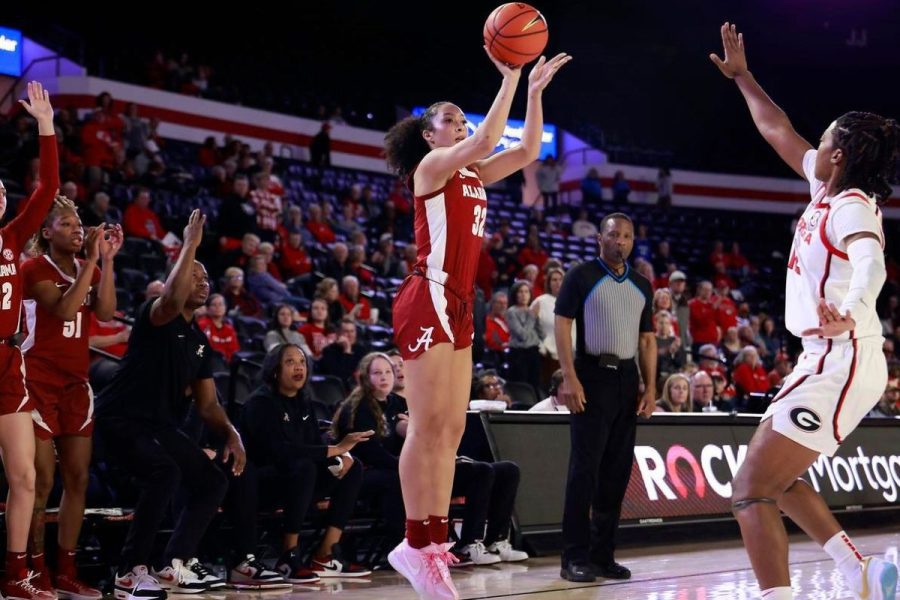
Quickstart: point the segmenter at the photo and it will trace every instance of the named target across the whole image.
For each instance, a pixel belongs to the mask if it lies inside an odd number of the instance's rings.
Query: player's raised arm
[[[724,59],[713,53],[709,57],[725,76],[734,80],[743,95],[755,124],[761,134],[787,164],[804,179],[803,156],[812,146],[796,132],[786,114],[765,92],[748,69],[743,37],[736,29],[735,25],[725,21],[721,28]]]

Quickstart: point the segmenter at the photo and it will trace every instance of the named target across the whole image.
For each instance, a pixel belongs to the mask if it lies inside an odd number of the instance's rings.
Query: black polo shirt
[[[141,306],[130,337],[127,351],[113,379],[97,398],[97,417],[126,417],[175,426],[177,417],[183,414],[186,402],[185,391],[196,380],[212,377],[211,351],[206,336],[193,321],[188,322],[180,314],[170,322],[160,326],[154,326],[149,319],[153,300],[149,300]]]
[[[639,333],[653,331],[652,316],[652,288],[649,281],[626,264],[625,272],[618,276],[599,257],[569,269],[563,281],[555,304],[555,314],[576,320],[576,358],[588,355],[613,354],[624,360],[631,359],[637,354]]]

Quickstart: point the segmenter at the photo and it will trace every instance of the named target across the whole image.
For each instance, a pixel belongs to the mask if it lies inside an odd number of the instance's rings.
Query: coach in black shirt
[[[170,565],[180,572],[196,555],[199,543],[226,491],[226,477],[197,444],[178,429],[179,420],[185,411],[189,389],[198,413],[212,432],[225,441],[223,460],[234,460],[231,469],[236,476],[242,472],[246,459],[241,439],[218,402],[212,377],[209,341],[193,320],[193,312],[205,303],[210,290],[206,269],[193,258],[201,240],[205,218],[195,209],[184,232],[184,245],[168,279],[161,297],[147,301],[141,308],[132,332],[127,353],[113,379],[97,400],[97,422],[110,460],[118,463],[137,479],[140,489],[133,519],[124,544],[116,584],[139,580],[137,566],[149,566],[155,536],[174,494],[183,487],[188,494],[161,562],[154,565],[157,572]],[[127,593],[140,595],[141,589],[122,589]],[[191,581],[204,578],[184,574]]]
[[[597,576],[628,580],[631,571],[614,561],[615,541],[621,506],[631,473],[635,440],[636,419],[639,413],[649,417],[655,406],[655,392],[657,348],[652,320],[652,289],[649,281],[631,269],[625,261],[633,248],[633,225],[629,217],[619,212],[603,218],[598,236],[599,258],[574,267],[566,274],[556,301],[555,333],[563,380],[558,394],[571,411],[570,428],[571,449],[563,523],[562,577],[572,581],[594,581]],[[577,346],[573,360],[571,329],[573,318],[577,329]],[[641,377],[645,383],[645,391],[640,393]]]

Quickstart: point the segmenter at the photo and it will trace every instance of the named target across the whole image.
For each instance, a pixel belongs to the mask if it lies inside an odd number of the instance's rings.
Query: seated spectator
[[[298,332],[294,326],[294,315],[296,310],[288,304],[281,304],[276,307],[268,330],[263,341],[263,345],[266,352],[281,344],[292,344],[300,347],[309,356],[310,350],[303,335]]]
[[[336,340],[322,351],[322,357],[317,363],[319,371],[323,374],[336,376],[348,388],[353,387],[359,362],[366,353],[366,347],[357,341],[357,326],[351,317],[345,317],[341,321]]]
[[[771,356],[775,356],[780,353],[782,346],[782,337],[776,330],[775,320],[770,317],[768,317],[763,321],[760,336],[768,352]]]
[[[104,192],[97,192],[89,205],[79,210],[81,218],[82,226],[85,228],[98,226],[104,223],[109,224],[113,224],[118,222],[117,214],[110,211],[110,196]]]
[[[662,273],[667,273],[669,263],[677,263],[678,261],[672,252],[670,243],[666,240],[661,240],[658,245],[653,257],[652,264],[655,272]]]
[[[558,391],[563,379],[562,371],[558,369],[551,377],[548,393],[548,397],[528,409],[529,412],[562,412],[566,413],[570,412],[564,402],[558,398]]]
[[[256,208],[250,198],[249,181],[245,175],[237,175],[232,184],[232,192],[224,198],[220,206],[219,214],[216,223],[220,246],[221,250],[233,250],[237,248],[245,234],[256,232],[257,227]]]
[[[350,201],[345,201],[341,206],[341,210],[340,215],[334,224],[335,229],[346,236],[348,236],[363,229],[357,219],[359,205]]]
[[[598,232],[597,226],[589,220],[588,211],[585,209],[581,209],[577,220],[572,223],[572,234],[574,237],[585,238],[594,238]]]
[[[754,346],[765,364],[768,357],[768,352],[762,339],[754,330],[752,326],[748,325],[740,325],[737,329],[737,337],[742,347],[747,345]],[[758,327],[759,324],[758,317],[753,316],[752,319],[755,319]]]
[[[716,240],[713,245],[713,249],[709,257],[709,266],[715,269],[716,265],[720,263],[726,266],[726,255],[724,251],[724,243],[720,240]]]
[[[379,238],[378,249],[372,254],[371,263],[377,277],[398,279],[406,276],[405,266],[395,252],[395,247],[392,234],[385,233]]]
[[[874,408],[866,415],[871,418],[895,418],[900,417],[900,388],[889,383],[884,393]]]
[[[365,264],[366,258],[365,244],[354,244],[350,249],[347,260],[349,270],[351,275],[355,276],[361,284],[367,288],[373,287],[375,282],[375,276],[373,270],[369,266]]]
[[[689,377],[691,386],[690,395],[693,405],[694,412],[730,412],[732,405],[718,405],[715,400],[715,387],[712,379],[709,374],[704,371],[698,371]]]
[[[245,233],[240,240],[240,245],[223,255],[223,263],[228,266],[235,266],[243,269],[247,269],[252,258],[257,255],[261,241],[259,237],[253,233]]]
[[[712,280],[712,282],[721,297],[728,293],[723,294],[720,290],[723,288],[734,289],[737,285],[733,278],[728,274],[725,262],[721,261],[714,264],[714,274]]]
[[[633,248],[631,255],[634,259],[640,258],[651,262],[653,257],[652,248],[648,236],[648,227],[644,224],[637,225],[637,232],[634,239]]]
[[[739,243],[735,241],[732,245],[731,251],[723,257],[727,268],[736,271],[744,276],[750,273],[752,269],[752,266],[746,257],[742,255]]]
[[[510,340],[510,331],[505,316],[508,304],[507,294],[503,292],[495,292],[491,300],[490,311],[486,318],[485,325],[485,346],[488,351],[494,353],[494,364],[501,365]]]
[[[258,253],[250,259],[247,277],[247,287],[251,294],[265,304],[281,303],[285,302],[296,303],[302,299],[293,296],[287,286],[287,285],[273,277],[267,270],[266,257]]]
[[[359,280],[354,275],[348,275],[343,278],[341,285],[341,293],[339,299],[346,315],[356,320],[368,323],[372,321],[372,313],[370,301],[364,296],[360,294],[360,287]]]
[[[783,384],[784,380],[793,370],[793,365],[789,358],[783,354],[779,354],[774,361],[774,367],[768,374],[768,379],[769,389],[779,387]]]
[[[197,156],[197,162],[202,166],[210,169],[219,163],[219,154],[215,138],[214,136],[207,136],[198,151]]]
[[[660,311],[655,315],[657,348],[658,352],[657,371],[659,380],[664,380],[673,374],[679,372],[686,362],[686,353],[681,344],[681,340],[674,332],[672,315],[667,311]]]
[[[237,333],[230,321],[226,316],[227,309],[224,297],[220,294],[213,294],[208,297],[206,313],[204,316],[197,318],[197,325],[205,333],[212,349],[222,355],[226,363],[230,363],[234,353],[240,350],[240,345]]]
[[[315,582],[321,577],[343,576],[360,577],[370,572],[355,565],[341,551],[340,542],[344,528],[352,516],[362,483],[363,466],[349,454],[359,442],[367,440],[374,432],[351,433],[335,445],[329,445],[322,438],[307,387],[310,369],[306,356],[300,348],[291,344],[284,344],[274,348],[265,357],[261,373],[264,384],[255,391],[243,407],[241,428],[249,458],[257,467],[270,467],[276,472],[284,497],[283,552],[276,564],[276,570],[284,575],[286,580],[293,583]],[[308,512],[314,501],[330,497],[326,520],[327,526],[322,540],[308,564],[304,564],[299,548],[299,536]]]
[[[735,368],[732,375],[738,397],[744,397],[751,393],[766,393],[769,388],[768,376],[761,362],[756,348],[752,346],[745,346],[738,354],[734,361]]]
[[[511,287],[510,294],[516,303],[508,309],[505,315],[510,334],[509,345],[509,357],[508,376],[510,380],[529,383],[533,386],[536,394],[540,394],[540,354],[539,350],[542,339],[538,317],[530,307],[532,299],[531,288],[528,283],[519,281]]]
[[[161,223],[157,214],[150,207],[151,198],[149,189],[141,187],[132,203],[126,208],[123,218],[123,227],[126,235],[156,241],[160,241],[166,236],[166,232]]]
[[[332,324],[337,324],[344,318],[344,308],[340,300],[340,295],[337,280],[330,277],[326,277],[317,284],[314,298],[321,298],[328,303],[328,321]]]
[[[527,283],[532,293],[533,298],[544,294],[543,283],[539,276],[541,271],[535,264],[529,264],[522,267],[521,275],[519,280]]]
[[[729,406],[736,409],[736,393],[735,386],[730,383],[725,373],[713,371],[709,374],[713,382],[714,404],[724,410],[723,406]]]
[[[318,204],[313,203],[308,207],[309,217],[306,226],[316,241],[321,244],[332,244],[335,240],[335,234],[331,227],[324,219],[322,207]]]
[[[674,335],[680,336],[680,330],[678,322],[674,317],[673,299],[671,289],[663,287],[656,290],[653,297],[652,308],[655,324],[655,316],[658,312],[663,311],[669,312],[672,318],[671,322]]]
[[[407,244],[403,251],[403,261],[405,264],[407,273],[413,273],[416,264],[418,259],[417,256],[417,248],[416,244],[411,242]]]
[[[395,386],[395,370],[391,358],[381,352],[364,355],[359,364],[360,377],[358,385],[338,407],[333,419],[332,433],[335,439],[342,439],[352,432],[375,431],[374,435],[366,442],[355,447],[357,455],[365,466],[362,485],[362,496],[374,500],[380,509],[380,514],[384,517],[388,538],[385,545],[391,547],[403,540],[405,528],[405,513],[399,475],[399,450],[402,443],[395,440],[397,423],[407,411],[406,403],[401,397],[393,393]]]
[[[342,280],[346,276],[352,274],[350,263],[348,262],[349,254],[349,248],[344,242],[336,242],[331,249],[331,255],[323,267],[322,272],[328,277],[338,281]]]
[[[693,406],[691,398],[691,388],[690,381],[686,375],[679,373],[674,373],[667,378],[662,388],[662,397],[657,403],[657,407],[654,412],[676,412],[680,413],[693,412]]]
[[[581,183],[582,199],[582,204],[585,206],[599,204],[602,200],[602,182],[597,168],[590,168]]]
[[[481,400],[502,401],[506,403],[507,407],[511,406],[512,400],[506,392],[504,388],[505,382],[498,374],[495,369],[487,369],[476,373],[474,379],[471,392],[471,400]]]
[[[244,284],[244,275],[243,270],[237,267],[229,267],[225,272],[225,276],[223,295],[229,308],[229,311],[243,316],[254,317],[259,318],[262,314],[262,306],[257,298],[245,289]]]
[[[322,298],[317,298],[312,301],[308,319],[299,329],[299,333],[303,335],[307,346],[310,350],[313,358],[317,360],[321,358],[322,352],[327,345],[333,343],[336,337],[328,320],[328,303]]]
[[[723,355],[726,363],[733,363],[738,354],[744,347],[738,335],[738,328],[733,326],[727,328],[719,346],[720,353]]]
[[[704,344],[699,349],[696,358],[700,370],[707,372],[711,376],[715,373],[719,373],[724,377],[726,373],[723,361],[715,344]]]
[[[518,264],[523,266],[531,264],[535,265],[540,270],[549,258],[549,254],[545,251],[541,245],[539,237],[536,232],[530,232],[527,237],[524,247],[519,252],[517,258]]]
[[[269,242],[263,242],[259,245],[257,253],[265,258],[267,272],[273,277],[279,281],[283,281],[282,275],[274,259],[275,257],[275,246]]]
[[[91,349],[98,349],[121,359],[126,353],[131,332],[131,327],[120,319],[125,315],[117,310],[116,317],[108,321],[99,321],[92,311],[89,332],[89,345]],[[95,361],[103,356],[97,355],[92,357]]]
[[[313,269],[313,263],[303,246],[302,236],[299,229],[292,227],[288,231],[286,242],[280,247],[280,258],[278,264],[280,270],[283,276],[289,280],[298,277],[311,273]]]
[[[282,247],[291,231],[295,230],[300,233],[302,246],[306,247],[314,244],[315,240],[310,231],[304,225],[303,215],[301,206],[296,204],[290,204],[283,219],[278,228],[278,236]]]
[[[642,259],[635,259],[633,263],[633,267],[636,272],[644,276],[650,283],[652,288],[655,290],[656,278],[653,265],[649,261]]]
[[[545,293],[535,298],[530,307],[537,315],[542,337],[540,348],[541,360],[541,384],[545,389],[549,389],[551,376],[559,367],[555,333],[555,308],[556,300],[565,272],[560,268],[552,265],[550,260],[545,266],[544,287]]]

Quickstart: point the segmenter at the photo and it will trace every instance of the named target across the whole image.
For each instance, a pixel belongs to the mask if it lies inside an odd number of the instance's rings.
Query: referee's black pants
[[[170,564],[173,557],[185,560],[196,557],[199,544],[226,493],[228,483],[225,475],[194,441],[173,426],[157,424],[125,418],[109,418],[96,421],[109,458],[122,467],[135,479],[140,490],[133,517],[121,554],[120,574],[138,565],[149,565],[156,534],[175,495],[183,487],[186,497],[177,514],[175,526],[159,566]]]
[[[563,542],[562,565],[564,569],[570,562],[587,563],[604,566],[614,563],[615,544],[621,506],[631,474],[635,442],[636,416],[639,387],[639,374],[634,361],[621,361],[617,369],[604,368],[596,364],[585,366],[579,359],[576,363],[576,372],[585,392],[586,404],[584,412],[570,415],[570,456],[563,522]]]

